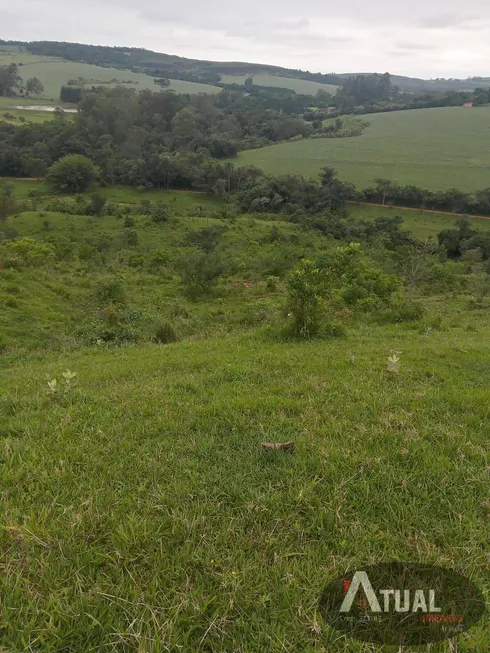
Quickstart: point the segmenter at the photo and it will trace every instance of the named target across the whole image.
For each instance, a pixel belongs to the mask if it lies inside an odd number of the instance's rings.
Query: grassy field
[[[105,196],[109,201],[133,204],[137,204],[144,199],[163,202],[176,209],[196,210],[222,207],[223,203],[221,199],[215,196],[192,192],[110,186],[103,188],[94,187],[89,193],[98,192]],[[408,210],[404,209],[351,204],[348,213],[354,217],[371,220],[380,217],[402,216],[404,220],[404,228],[410,230],[419,238],[435,237],[442,229],[452,228],[457,218],[443,213]],[[44,182],[19,180],[8,180],[9,184],[13,185],[16,195],[21,198],[28,198],[30,191],[47,192]],[[476,228],[483,230],[490,230],[490,219],[480,218],[470,216],[471,223]]]
[[[270,651],[377,652],[382,648],[358,644],[324,627],[316,607],[323,585],[349,568],[380,560],[420,561],[455,568],[489,591],[486,522],[488,518],[488,395],[490,352],[486,315],[460,316],[458,306],[439,305],[448,327],[427,337],[398,327],[368,328],[351,334],[348,340],[294,345],[269,342],[257,334],[157,346],[135,346],[109,351],[89,349],[70,354],[36,355],[14,366],[2,366],[1,431],[2,454],[1,537],[2,644],[9,650],[78,651]],[[484,652],[488,643],[488,622],[483,622],[453,644],[434,645],[430,651]],[[66,369],[77,373],[78,386],[65,395],[49,396],[46,378],[59,378]],[[260,442],[295,440],[295,455],[263,453]],[[395,380],[386,372],[386,360],[393,350],[401,352],[402,372]]]
[[[45,99],[19,98],[6,98],[2,97],[0,100],[0,121],[19,126],[24,123],[41,123],[53,119],[53,113],[46,111],[40,111],[21,109],[16,108],[22,106],[38,106],[46,105],[51,106],[51,102]],[[67,109],[73,109],[75,105],[71,105],[64,103],[56,103],[56,106]],[[68,118],[74,114],[67,112],[66,117]]]
[[[5,651],[155,653],[165,651],[261,653],[382,653],[380,647],[356,643],[326,627],[317,610],[319,596],[326,583],[348,569],[373,562],[399,560],[437,564],[466,574],[488,594],[490,590],[487,523],[490,513],[488,493],[490,346],[487,308],[469,309],[470,294],[453,293],[419,298],[428,314],[411,322],[381,325],[368,317],[346,318],[347,336],[307,342],[281,338],[275,326],[286,319],[284,275],[299,257],[311,257],[339,244],[289,222],[217,217],[218,201],[189,193],[104,189],[115,201],[132,203],[144,198],[167,200],[171,214],[167,222],[157,224],[145,215],[130,216],[139,243],[122,245],[126,228],[124,215],[82,216],[38,210],[11,216],[2,228],[62,247],[96,244],[101,252],[91,259],[69,254],[40,267],[0,268],[0,373],[0,513],[1,605],[0,648]],[[210,226],[222,229],[216,252],[229,256],[234,266],[209,294],[192,299],[184,291],[178,271],[179,258],[190,255],[189,236]],[[170,319],[182,341],[164,345],[149,343],[150,329],[140,344],[115,344],[98,333],[125,318],[126,329]],[[432,646],[431,653],[479,653],[488,649],[488,618],[455,641]],[[295,441],[295,455],[263,452],[260,442]],[[387,370],[388,357],[397,352],[400,358],[398,375]],[[158,252],[157,268],[136,263]],[[63,377],[67,371],[77,375],[68,387]],[[31,182],[17,182],[17,189],[33,187]],[[196,215],[200,205],[208,215]]]
[[[402,216],[404,221],[403,228],[410,231],[419,238],[436,237],[439,232],[444,229],[452,228],[458,217],[435,212],[426,212],[414,210],[406,210],[398,208],[394,208],[360,205],[349,205],[349,214],[357,218],[370,220],[382,217]],[[473,227],[482,230],[490,230],[490,219],[482,218],[477,218],[470,215],[470,220]]]
[[[56,101],[59,97],[61,86],[71,79],[83,78],[88,86],[103,84],[109,87],[121,85],[140,90],[148,89],[157,92],[161,88],[154,83],[154,78],[145,74],[69,61],[51,57],[41,57],[22,51],[14,46],[9,46],[0,50],[0,65],[6,65],[12,62],[22,64],[19,71],[23,79],[26,80],[31,77],[38,77],[44,86],[44,98]],[[168,89],[172,89],[179,93],[218,93],[222,89],[214,86],[178,80],[172,80]]]
[[[329,93],[334,94],[338,86],[305,80],[268,74],[253,74],[254,84],[260,86],[265,86],[287,88],[294,90],[296,93],[308,95],[315,95],[319,90],[323,90]],[[249,75],[222,75],[220,80],[224,83],[231,84],[235,83],[243,85],[245,80],[250,76]]]
[[[176,208],[185,208],[202,206],[209,207],[218,207],[223,204],[222,200],[216,196],[188,191],[175,191],[171,190],[138,188],[125,186],[119,186],[99,187],[95,186],[84,195],[88,196],[95,192],[100,193],[109,201],[131,204],[138,204],[143,198],[151,201],[177,204]],[[39,193],[49,195],[49,191],[43,181],[16,179],[3,179],[9,185],[13,186],[15,195],[20,198],[27,198],[32,190]],[[71,196],[62,196],[67,199]]]
[[[490,153],[486,144],[490,136],[490,109],[486,107],[470,109],[457,107],[415,110],[362,116],[372,124],[361,135],[353,138],[304,140],[291,143],[283,143],[255,150],[240,152],[236,160],[237,165],[254,164],[273,174],[303,174],[307,176],[316,176],[322,166],[333,166],[343,180],[350,181],[359,187],[366,187],[379,177],[434,190],[440,190],[455,187],[465,192],[490,187]]]

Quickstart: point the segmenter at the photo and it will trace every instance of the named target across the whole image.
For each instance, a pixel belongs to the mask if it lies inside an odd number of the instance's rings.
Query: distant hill
[[[136,74],[142,73],[157,76],[165,76],[171,79],[210,85],[228,81],[226,77],[222,80],[222,76],[240,75],[242,79],[247,75],[266,75],[306,81],[324,85],[330,85],[329,92],[341,85],[346,78],[361,74],[369,75],[373,73],[327,73],[313,72],[264,64],[244,62],[221,62],[186,58],[175,55],[156,52],[142,48],[133,48],[121,46],[104,46],[65,42],[39,41],[28,42],[20,41],[4,41],[0,40],[0,44],[18,46],[28,53],[41,57],[57,57],[73,62],[102,66],[131,71]],[[481,86],[490,87],[490,78],[474,77],[463,80],[459,79],[437,79],[427,80],[392,74],[392,82],[405,92],[418,92],[471,91]],[[294,89],[302,88],[296,92],[304,92],[304,86],[281,82],[281,86]],[[315,87],[311,85],[311,94]],[[272,82],[270,86],[278,86]]]
[[[452,78],[448,79],[440,78],[427,80],[420,78],[414,78],[406,76],[394,75],[392,73],[391,78],[393,84],[399,87],[400,90],[406,92],[425,92],[464,91],[472,91],[480,87],[490,87],[490,78],[476,77],[465,79],[456,79]],[[338,76],[339,80],[362,74],[369,75],[373,73],[343,73]]]

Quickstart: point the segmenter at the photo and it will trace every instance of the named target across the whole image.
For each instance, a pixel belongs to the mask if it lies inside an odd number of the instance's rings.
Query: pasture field
[[[488,469],[488,397],[490,346],[485,314],[461,315],[462,304],[437,305],[446,327],[427,336],[399,327],[372,327],[354,331],[346,340],[289,344],[269,341],[260,332],[187,341],[170,345],[127,346],[117,349],[89,348],[69,353],[36,353],[13,364],[1,359],[2,522],[0,548],[4,562],[0,582],[3,611],[2,643],[8,650],[79,651],[201,651],[381,653],[382,647],[357,643],[327,629],[317,610],[318,597],[326,583],[346,570],[371,562],[401,560],[438,564],[464,573],[488,593]],[[458,638],[457,651],[478,653],[488,650],[488,620]],[[66,395],[49,395],[46,378],[61,378],[66,369],[77,374],[78,385]],[[296,454],[264,453],[259,444],[263,441],[295,440]],[[386,371],[386,361],[393,351],[401,352],[402,372],[395,380]],[[432,646],[431,652],[454,652],[454,642]]]
[[[24,123],[41,123],[53,119],[53,113],[46,111],[39,111],[22,109],[18,109],[19,106],[38,106],[47,105],[51,106],[52,104],[49,100],[36,98],[12,98],[0,97],[0,122],[5,122],[19,126]],[[57,102],[53,105],[63,108],[72,109],[75,105]],[[68,113],[66,115],[67,119],[74,114]]]
[[[140,188],[123,186],[115,186],[101,187],[95,186],[84,194],[87,197],[96,192],[101,194],[109,201],[127,204],[136,204],[145,199],[155,202],[162,202],[175,205],[177,209],[203,206],[208,207],[218,207],[223,204],[222,200],[216,196],[188,191]],[[43,181],[16,179],[4,179],[0,178],[0,183],[4,181],[14,187],[14,194],[20,198],[28,198],[30,191],[36,191],[46,196],[50,196],[50,192]],[[64,195],[63,199],[71,199],[70,195]]]
[[[448,215],[443,213],[431,212],[426,212],[417,210],[403,209],[396,207],[384,207],[350,204],[348,214],[356,218],[368,220],[375,219],[379,217],[386,217],[400,216],[404,219],[403,228],[410,231],[419,238],[423,239],[431,237],[435,238],[440,231],[452,228],[457,220],[457,216]],[[469,216],[471,225],[479,230],[490,230],[490,218],[480,218],[473,216]]]
[[[197,215],[200,210],[217,209],[223,206],[223,201],[218,197],[197,192],[173,190],[137,188],[121,186],[98,187],[94,186],[86,195],[96,192],[101,194],[109,201],[133,205],[146,199],[155,202],[162,202],[178,210],[195,211]],[[373,220],[380,217],[402,216],[404,221],[403,228],[410,231],[419,238],[435,237],[442,229],[452,228],[458,217],[444,213],[430,212],[392,207],[370,206],[366,204],[349,204],[349,215],[360,219]],[[31,190],[50,195],[43,181],[10,180],[4,180],[14,187],[15,194],[20,198],[27,198]],[[476,229],[490,230],[490,220],[483,217],[470,216],[471,223]]]
[[[162,192],[141,196],[129,190],[107,189],[117,201],[168,198],[170,219],[162,223],[137,213],[90,216],[36,210],[9,217],[2,230],[57,246],[57,257],[43,264],[0,266],[0,541],[1,649],[5,651],[155,653],[164,651],[262,653],[382,653],[382,647],[358,643],[326,627],[318,611],[318,599],[326,583],[349,569],[376,562],[399,560],[440,565],[467,575],[489,596],[488,531],[490,337],[487,302],[474,304],[469,271],[467,289],[417,297],[427,314],[396,324],[365,315],[345,316],[345,336],[302,341],[280,335],[287,316],[284,277],[298,259],[326,252],[340,243],[294,223],[246,217],[221,218],[215,202],[197,198],[206,215],[197,215],[193,193]],[[217,255],[230,257],[230,269],[208,293],[194,298],[186,294],[179,271],[181,258],[193,256],[192,236],[214,228]],[[488,617],[454,641],[432,645],[430,653],[482,653],[488,649]],[[156,345],[154,327],[164,321],[171,323],[181,341]],[[261,442],[295,441],[295,454],[263,451]],[[395,352],[400,357],[398,373],[390,372],[386,363]],[[139,238],[127,241],[128,229]]]
[[[245,81],[249,76],[253,77],[254,84],[260,86],[265,86],[287,88],[294,90],[297,94],[314,95],[321,89],[329,93],[333,94],[337,91],[338,86],[290,77],[284,77],[276,75],[259,73],[259,74],[254,73],[250,75],[230,75],[224,74],[220,76],[223,83],[232,84],[234,83],[243,85]]]
[[[55,101],[59,98],[60,88],[71,79],[83,78],[88,86],[103,84],[105,86],[112,87],[120,85],[138,90],[149,90],[157,92],[162,88],[155,84],[153,77],[142,73],[134,73],[130,71],[69,61],[52,57],[43,57],[31,54],[14,47],[13,51],[10,47],[0,50],[0,65],[7,65],[11,62],[21,64],[19,71],[24,81],[31,77],[38,77],[44,86],[43,98]],[[214,86],[178,80],[171,80],[170,86],[166,89],[174,90],[178,93],[218,93],[221,89]]]
[[[314,139],[274,145],[259,149],[240,152],[236,160],[237,165],[257,165],[270,174],[299,174],[315,177],[323,166],[331,166],[337,170],[341,179],[350,181],[360,188],[369,186],[375,178],[385,178],[403,184],[411,184],[432,190],[442,190],[454,187],[464,191],[472,191],[490,187],[490,151],[487,145],[490,140],[490,107],[472,108],[453,107],[402,111],[361,116],[371,124],[360,136],[337,139]]]

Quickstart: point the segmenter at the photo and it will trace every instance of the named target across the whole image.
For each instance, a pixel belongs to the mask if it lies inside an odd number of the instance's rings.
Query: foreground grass
[[[486,145],[490,132],[489,107],[469,109],[460,107],[402,111],[364,116],[371,124],[361,135],[353,138],[304,140],[291,143],[282,143],[264,148],[240,152],[237,158],[237,165],[257,165],[272,174],[303,174],[314,178],[323,166],[332,166],[337,170],[341,179],[352,182],[358,187],[366,187],[379,177],[405,184],[411,184],[432,190],[442,190],[454,187],[467,192],[488,187],[488,169],[490,158]]]
[[[13,365],[3,358],[0,412],[2,506],[1,643],[10,651],[297,651],[360,652],[380,649],[351,642],[325,628],[317,612],[317,600],[326,582],[352,566],[391,560],[418,561],[456,568],[489,591],[488,528],[488,387],[490,380],[490,342],[484,313],[462,314],[460,305],[441,304],[436,308],[444,317],[444,330],[421,333],[407,327],[358,327],[346,339],[299,344],[278,342],[262,333],[171,345],[82,350],[69,356],[36,354]],[[459,651],[487,651],[488,622],[483,622],[458,640]],[[46,378],[58,378],[67,368],[77,373],[79,385],[67,394],[48,396]],[[295,440],[295,455],[264,454],[259,442]],[[401,352],[401,373],[395,377],[386,370],[386,359],[393,350]],[[432,647],[431,651],[456,651],[448,643]]]

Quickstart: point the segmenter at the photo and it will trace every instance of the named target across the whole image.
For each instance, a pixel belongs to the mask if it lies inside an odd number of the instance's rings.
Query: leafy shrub
[[[104,279],[99,281],[96,287],[96,295],[99,300],[106,302],[112,302],[120,304],[124,304],[126,301],[126,292],[123,283],[117,279]]]
[[[266,290],[269,292],[276,292],[277,290],[279,278],[275,276],[268,276],[266,280]]]
[[[350,307],[365,310],[376,308],[388,303],[391,296],[400,284],[396,277],[386,274],[379,269],[370,267],[365,260],[359,243],[352,243],[346,247],[340,247],[322,257],[316,263],[305,259],[292,271],[287,280],[290,310],[293,317],[296,334],[302,337],[312,337],[319,329],[319,308],[320,304],[331,309],[335,306],[341,307],[346,305]]]
[[[157,325],[154,331],[152,338],[153,341],[160,344],[166,344],[175,342],[179,340],[178,334],[173,326],[169,322],[165,321]]]
[[[220,226],[212,226],[202,229],[203,230],[189,233],[187,237],[187,243],[191,246],[197,247],[207,253],[213,252],[216,248],[222,236],[224,228]]]
[[[79,247],[77,252],[78,258],[82,261],[89,261],[94,259],[97,257],[98,253],[97,249],[93,246],[87,243],[82,243]]]
[[[225,267],[222,259],[214,254],[192,250],[181,258],[179,267],[180,267],[182,281],[191,295],[196,295],[206,293],[217,281],[224,273]]]
[[[411,300],[401,301],[392,305],[387,309],[375,314],[374,318],[376,322],[383,324],[387,324],[391,323],[395,324],[400,323],[416,321],[420,320],[425,315],[425,308],[419,303]]]
[[[319,309],[319,297],[322,293],[322,288],[323,280],[319,270],[311,260],[304,260],[292,271],[287,280],[287,286],[289,297],[289,305],[294,323],[294,331],[297,335],[307,338],[312,336],[318,331],[319,323],[318,319]]]
[[[28,267],[36,267],[49,264],[55,257],[56,253],[55,249],[51,244],[38,242],[31,238],[26,238],[15,240],[9,240],[0,245],[0,262],[6,267],[19,267],[19,265],[24,265]]]
[[[161,201],[150,207],[151,217],[153,222],[157,223],[163,223],[168,221],[169,217],[169,213],[167,207]]]
[[[123,233],[123,239],[126,245],[131,247],[133,246],[137,246],[139,243],[139,238],[138,233],[134,230],[125,230]]]

